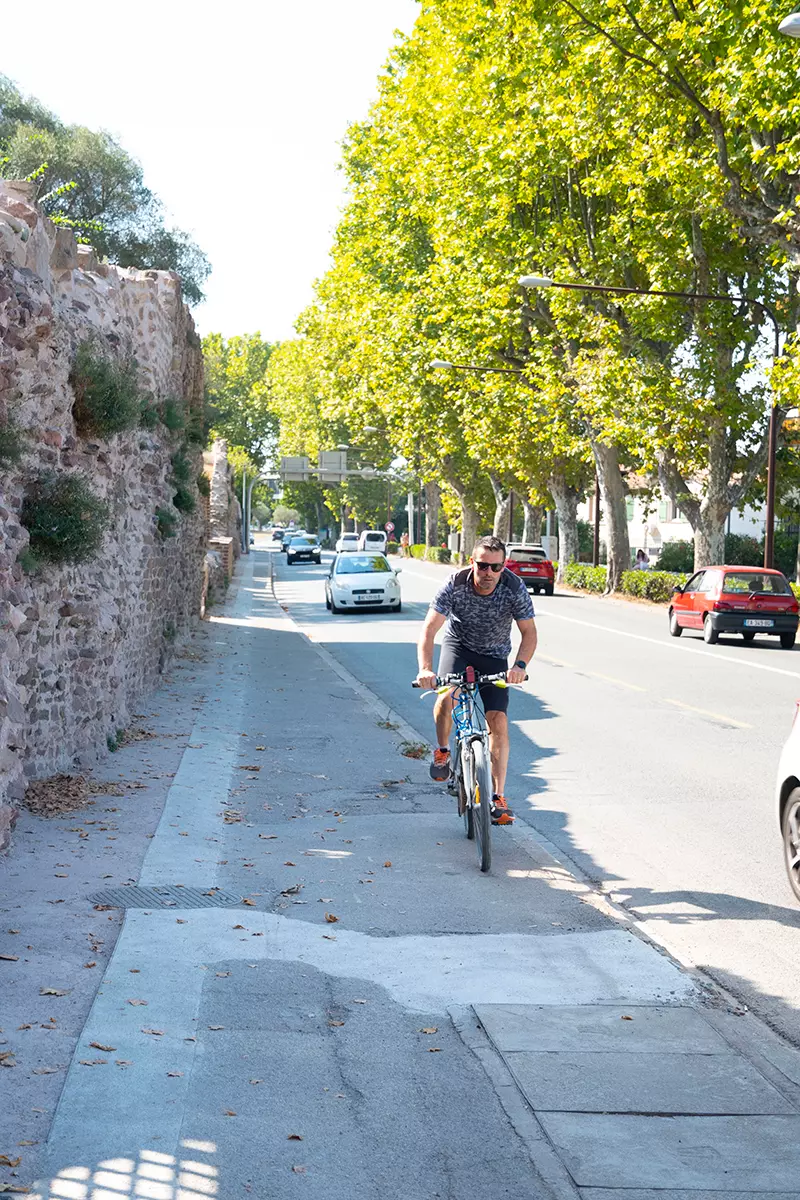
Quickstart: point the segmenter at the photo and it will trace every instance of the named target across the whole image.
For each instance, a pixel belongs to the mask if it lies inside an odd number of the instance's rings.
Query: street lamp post
[[[607,285],[570,283],[556,281],[546,276],[525,275],[518,280],[521,287],[528,289],[556,288],[565,290],[616,295],[633,295],[686,300],[719,302],[734,306],[744,304],[752,306],[764,314],[772,323],[774,335],[773,364],[780,356],[780,332],[777,318],[771,308],[761,301],[747,297],[708,293],[689,293],[677,291],[656,289],[644,289]],[[772,567],[774,556],[775,488],[777,442],[779,424],[777,407],[773,398],[770,413],[767,465],[767,485],[764,562],[765,567]],[[798,33],[791,36],[800,36],[800,14],[795,14],[798,19]]]

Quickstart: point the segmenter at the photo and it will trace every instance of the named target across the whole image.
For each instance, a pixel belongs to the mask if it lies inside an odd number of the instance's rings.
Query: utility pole
[[[593,542],[592,563],[594,567],[599,566],[600,554],[600,484],[597,472],[595,478],[594,507]]]

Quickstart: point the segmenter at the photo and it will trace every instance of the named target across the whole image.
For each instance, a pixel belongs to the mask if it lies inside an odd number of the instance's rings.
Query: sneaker
[[[491,816],[492,824],[497,825],[509,825],[513,823],[515,819],[514,813],[509,807],[504,797],[499,795],[494,795],[491,806]]]
[[[450,753],[449,749],[435,748],[433,756],[433,760],[430,766],[430,774],[432,779],[441,782],[447,780],[450,774]]]

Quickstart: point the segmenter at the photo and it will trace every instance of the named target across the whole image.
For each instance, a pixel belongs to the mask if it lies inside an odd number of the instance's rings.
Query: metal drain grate
[[[175,885],[166,885],[153,887],[133,886],[113,888],[98,892],[89,897],[91,903],[126,909],[131,908],[151,909],[166,908],[193,909],[211,907],[230,907],[242,904],[242,897],[213,887],[205,889]]]

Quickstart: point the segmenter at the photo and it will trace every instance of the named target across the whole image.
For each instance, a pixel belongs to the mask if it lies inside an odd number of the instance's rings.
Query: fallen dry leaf
[[[367,1004],[369,1002],[365,999],[354,999],[353,998],[352,1003],[356,1004],[363,1005]]]
[[[30,1187],[8,1183],[0,1183],[0,1193],[29,1194],[30,1192]]]
[[[631,1021],[635,1018],[629,1015],[623,1015],[622,1017],[621,1015],[621,1020]]]
[[[116,1047],[108,1045],[102,1044],[96,1041],[89,1042],[90,1047],[98,1049],[104,1052],[114,1052],[116,1049]]]
[[[176,919],[176,923],[181,924],[185,924],[189,922],[185,919]]]
[[[333,941],[337,940],[335,935],[325,934],[321,935],[327,940],[329,940]]]
[[[14,962],[19,961],[19,956],[7,954],[0,954],[0,960],[5,961],[9,961]]]
[[[259,1078],[254,1078],[249,1080],[250,1085],[255,1085],[260,1084],[264,1082],[264,1080]]]
[[[262,833],[259,833],[259,839],[264,840],[277,840],[278,835],[266,835]]]
[[[226,1109],[228,1110],[223,1110],[223,1115],[230,1117],[234,1117],[238,1115],[235,1110]]]
[[[340,1027],[344,1026],[345,1022],[340,1020],[329,1020],[327,1024],[331,1027]]]
[[[96,967],[96,961],[90,961],[84,964],[84,969],[88,969]]]
[[[306,1166],[294,1165],[292,1168],[293,1173],[301,1174],[306,1173],[307,1169]]]
[[[13,935],[18,935],[21,931],[18,929],[9,928],[7,931],[8,934]]]
[[[131,1060],[115,1060],[115,1064],[120,1067],[126,1067],[133,1064]]]
[[[331,913],[326,911],[324,915],[325,921],[329,923],[334,923],[338,922],[339,918],[335,915]]]
[[[422,1033],[428,1035],[434,1034],[438,1031],[438,1027],[425,1027],[418,1030]]]
[[[143,999],[128,999],[127,1002],[129,1005],[136,1006],[147,1006],[148,1002]]]
[[[4,1167],[14,1168],[21,1164],[22,1158],[20,1157],[13,1159],[4,1154],[0,1154],[0,1166],[6,1166]]]
[[[392,863],[389,859],[383,863],[384,868],[390,868],[392,867]]]
[[[227,972],[217,972],[215,973],[216,977],[226,977],[230,976],[231,972],[229,971]]]
[[[141,1032],[148,1035],[159,1036],[164,1036],[164,1031],[159,1029],[142,1027]]]
[[[281,896],[286,896],[298,894],[302,890],[304,886],[302,883],[298,883],[280,892]]]
[[[171,1078],[174,1077],[183,1077],[184,1072],[180,1071],[176,1071],[172,1072],[167,1072],[167,1077]]]
[[[210,1025],[206,1027],[212,1031],[217,1031],[224,1030],[225,1027],[221,1025]]]
[[[40,988],[39,994],[43,996],[49,996],[62,997],[68,995],[71,989],[58,989],[46,987],[44,988]]]
[[[302,1135],[295,1134],[291,1134],[287,1136],[287,1140],[294,1141],[300,1141],[304,1140]]]
[[[57,1065],[56,1067],[41,1067],[33,1069],[33,1074],[42,1075],[56,1073],[63,1068]]]
[[[105,1065],[108,1061],[104,1059],[96,1059],[94,1060],[79,1060],[79,1065],[93,1066],[96,1065]]]
[[[428,1052],[432,1053],[436,1053],[441,1052],[441,1048],[437,1047],[433,1047],[428,1049]]]
[[[296,863],[290,860],[286,860],[283,865],[290,866],[296,866]]]
[[[258,772],[262,769],[260,765],[244,765],[237,768],[240,770],[250,772]]]
[[[256,751],[264,751],[266,750],[266,746],[262,745],[257,745],[255,748]]]
[[[38,1140],[22,1140],[17,1143],[18,1146],[30,1146],[39,1144]]]

